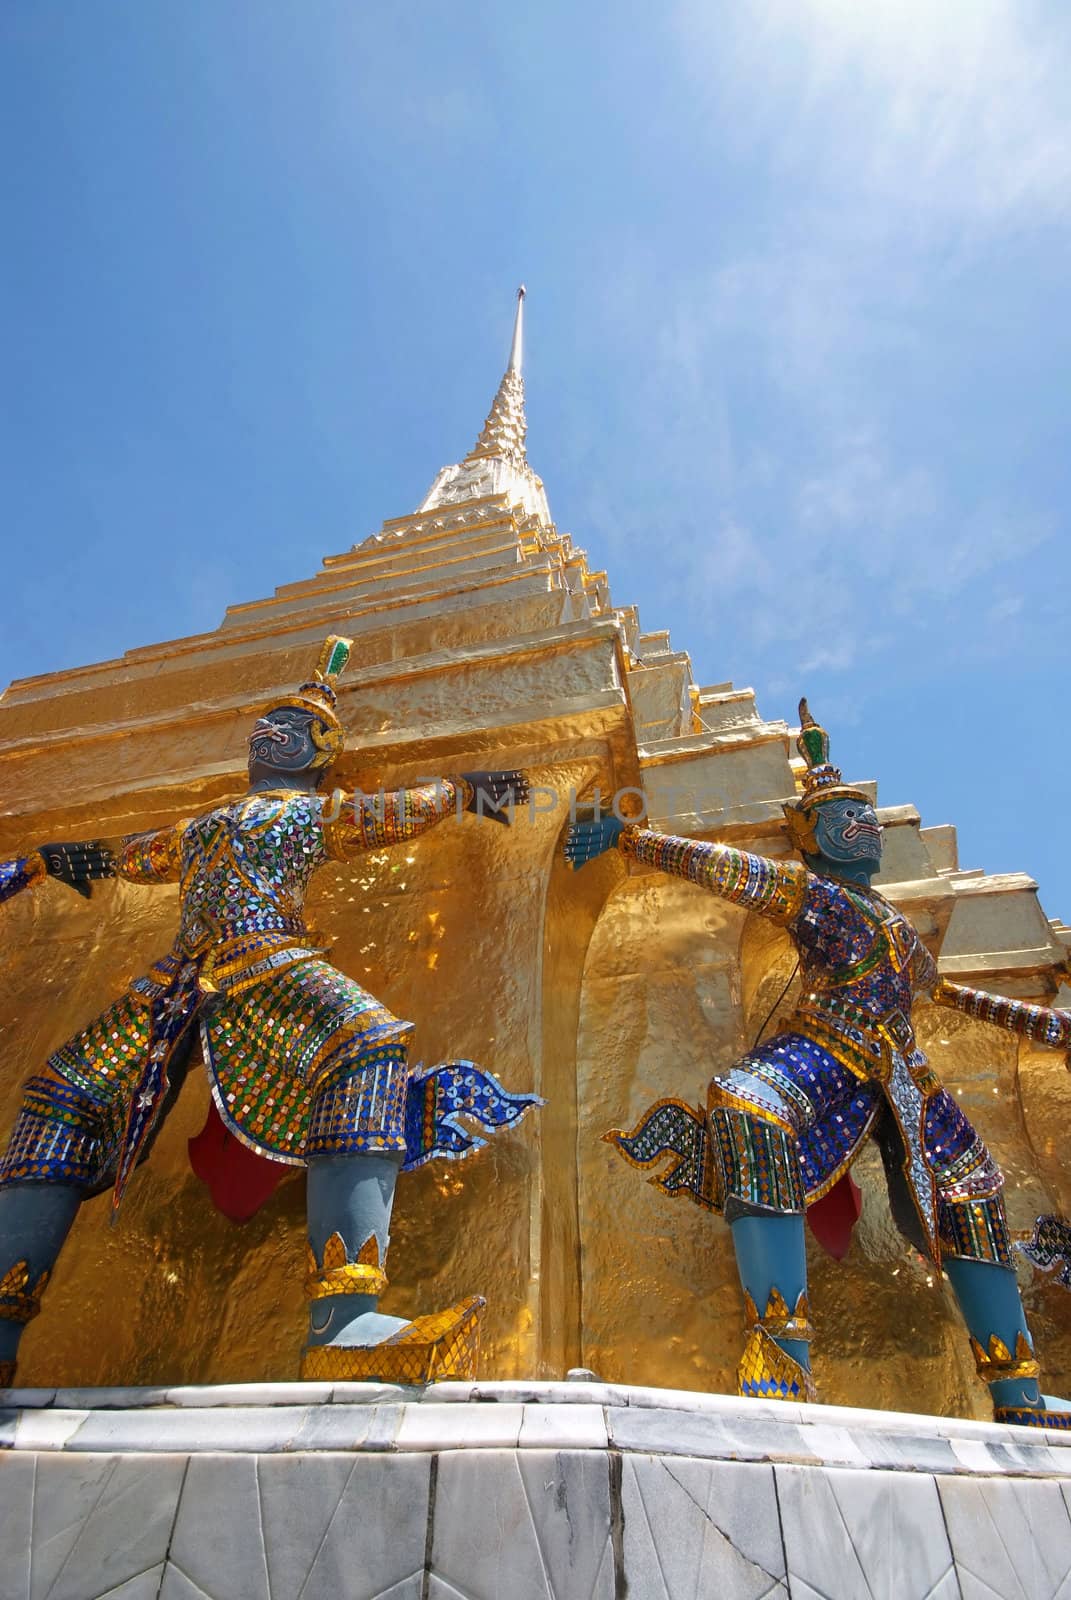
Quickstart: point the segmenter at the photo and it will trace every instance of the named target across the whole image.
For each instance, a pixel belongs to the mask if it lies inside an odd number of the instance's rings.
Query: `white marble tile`
[[[36,1464],[34,1457],[5,1450],[0,1456],[0,1576],[8,1592],[8,1600],[30,1600],[30,1558]]]
[[[31,1600],[81,1600],[106,1594],[164,1561],[186,1464],[182,1456],[155,1456],[149,1467],[135,1458],[96,1458],[82,1455],[44,1454],[38,1455]]]
[[[929,1473],[933,1475],[967,1470],[955,1455],[950,1440],[933,1436],[916,1435],[905,1432],[881,1433],[871,1431],[853,1433],[852,1438],[857,1443],[868,1467],[884,1470],[898,1470]]]
[[[604,1453],[562,1450],[528,1452],[516,1458],[532,1524],[547,1575],[550,1594],[559,1600],[571,1595],[584,1596],[586,1600],[611,1600],[615,1593],[614,1566],[611,1530],[609,1461]]]
[[[406,1410],[405,1404],[389,1403],[379,1403],[370,1409],[373,1413],[373,1420],[361,1448],[365,1450],[392,1450],[396,1448],[396,1441]]]
[[[394,1584],[388,1589],[380,1591],[369,1600],[422,1600],[426,1593],[424,1585],[424,1574],[422,1570],[414,1573]]]
[[[1017,1476],[1071,1477],[1071,1461],[1062,1450],[1051,1448],[1052,1433],[1047,1431],[1042,1433],[1035,1432],[1027,1444],[1016,1440],[1007,1440],[987,1445],[988,1451],[999,1473]],[[1039,1438],[1047,1442],[1039,1442]]]
[[[980,1420],[843,1406],[824,1405],[809,1409],[812,1419],[865,1431],[875,1430],[885,1433],[903,1433],[924,1436],[984,1438],[1004,1436],[1008,1431],[1005,1425],[996,1424],[992,1419]]]
[[[425,1402],[466,1402],[476,1398],[477,1385],[474,1381],[452,1380],[445,1380],[425,1386],[420,1399]]]
[[[304,1412],[302,1425],[288,1440],[285,1447],[289,1450],[360,1450],[390,1448],[401,1420],[401,1407],[389,1405],[332,1405],[311,1406]]]
[[[822,1600],[834,1593],[836,1600],[957,1600],[959,1592],[935,1480],[924,1474],[778,1466],[775,1473],[792,1600]]]
[[[143,1408],[167,1404],[168,1389],[163,1387],[129,1386],[90,1388],[84,1387],[56,1389],[51,1403],[58,1409],[84,1410],[105,1410]]]
[[[493,1380],[475,1382],[476,1398],[518,1403],[623,1405],[628,1403],[628,1390],[624,1386],[601,1383],[576,1383],[551,1380]]]
[[[159,1591],[158,1600],[223,1600],[222,1596],[207,1595],[193,1583],[169,1561],[165,1567],[163,1578]]]
[[[1071,1520],[1059,1483],[1007,1478],[973,1479],[951,1478],[939,1481],[948,1532],[960,1577],[963,1600],[1064,1600],[1071,1595]]]
[[[807,1422],[800,1429],[800,1435],[808,1452],[823,1462],[844,1466],[865,1467],[871,1465],[870,1452],[865,1437],[846,1428],[822,1423]]]
[[[332,1384],[330,1400],[334,1403],[375,1405],[388,1402],[399,1403],[410,1401],[419,1401],[422,1390],[400,1385],[374,1382],[344,1382]]]
[[[354,1459],[343,1454],[299,1455],[258,1459],[258,1489],[264,1526],[264,1543],[273,1600],[281,1600],[299,1594],[338,1510],[354,1469]],[[426,1514],[426,1494],[423,1503]]]
[[[606,1449],[608,1440],[605,1416],[602,1406],[585,1404],[553,1406],[530,1404],[523,1407],[523,1416],[519,1439],[520,1448],[567,1449]]]
[[[395,1442],[398,1450],[443,1450],[516,1446],[521,1428],[523,1409],[522,1405],[507,1403],[460,1405],[428,1403],[406,1406]]]
[[[623,1459],[621,1486],[624,1570],[629,1592],[650,1600],[701,1600],[710,1595],[722,1600],[758,1600],[762,1597],[786,1597],[785,1571],[772,1466],[744,1463],[734,1464],[677,1457],[667,1459],[638,1455]]]
[[[1062,1472],[1071,1472],[1071,1430],[1064,1427],[1029,1427],[1011,1426],[1005,1422],[1001,1426],[1001,1438],[1009,1438],[1019,1445],[1050,1445],[1055,1450],[1064,1450],[1069,1452]]]
[[[266,1407],[210,1408],[153,1408],[142,1411],[107,1410],[88,1413],[64,1443],[67,1450],[102,1452],[132,1452],[269,1451],[285,1449],[309,1419],[309,1408]],[[63,1413],[41,1413],[42,1418]]]
[[[93,1600],[158,1600],[165,1566],[161,1562],[101,1595],[95,1596]]]
[[[32,1541],[33,1555],[30,1591],[31,1600],[43,1600],[61,1572],[83,1526],[106,1490],[120,1459],[114,1456],[67,1456],[51,1453],[46,1455],[29,1455],[24,1459],[32,1463],[36,1474],[32,1511],[27,1533]]]
[[[29,1408],[44,1407],[53,1404],[57,1390],[38,1387],[31,1388],[0,1389],[0,1402],[6,1407]]]
[[[252,1454],[238,1455],[207,1454],[191,1458],[182,1489],[168,1559],[180,1573],[206,1594],[217,1596],[240,1595],[243,1600],[271,1600],[264,1546],[258,1476],[258,1457]]]
[[[798,1423],[802,1420],[804,1408],[798,1403],[761,1400],[743,1396],[694,1391],[662,1389],[649,1386],[627,1386],[618,1390],[626,1404],[640,1408],[653,1408],[717,1414],[732,1418],[766,1418],[778,1421]],[[815,1408],[808,1408],[813,1420],[827,1421],[826,1411],[832,1409],[822,1407],[815,1416]]]
[[[307,1406],[329,1402],[332,1396],[333,1384],[320,1382],[221,1384],[220,1385],[176,1386],[161,1392],[163,1399],[151,1403],[193,1408],[232,1406]]]
[[[617,1448],[649,1454],[685,1455],[700,1458],[742,1459],[750,1461],[820,1459],[804,1444],[804,1427],[769,1413],[724,1415],[717,1413],[628,1407],[607,1409],[606,1415],[611,1438]]]
[[[14,1447],[18,1450],[60,1450],[85,1422],[90,1413],[84,1410],[59,1410],[44,1409],[22,1411],[19,1415],[15,1430]]]
[[[609,1463],[604,1455],[589,1452],[489,1451],[440,1455],[434,1508],[431,1573],[436,1585],[428,1590],[446,1598],[459,1593],[470,1600],[561,1600],[575,1596],[590,1600],[612,1600],[615,1591],[610,1530]]]
[[[428,1585],[426,1590],[427,1600],[472,1600],[472,1596],[466,1591],[462,1591],[432,1572],[428,1578]],[[510,1600],[521,1600],[520,1596],[511,1589],[510,1594]]]
[[[971,1472],[990,1474],[995,1470],[994,1461],[987,1442],[982,1438],[950,1438],[948,1442],[957,1462]]]
[[[369,1600],[382,1595],[419,1595],[426,1548],[431,1467],[430,1455],[354,1454],[274,1455],[259,1459],[259,1487],[271,1600],[342,1600]]]

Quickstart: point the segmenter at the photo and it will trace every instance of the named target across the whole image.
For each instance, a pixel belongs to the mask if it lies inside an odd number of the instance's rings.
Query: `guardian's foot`
[[[330,1337],[331,1343],[308,1343],[302,1355],[301,1377],[306,1380],[351,1381],[375,1381],[419,1385],[446,1379],[474,1379],[479,1351],[479,1320],[486,1301],[477,1295],[442,1311],[425,1315],[408,1322],[367,1310],[333,1330],[326,1327],[320,1331]]]
[[[818,1393],[810,1370],[784,1351],[761,1324],[756,1324],[749,1333],[738,1368],[738,1393],[744,1397],[785,1401],[814,1403],[818,1401]]]
[[[1071,1402],[1052,1396],[1040,1395],[1038,1405],[995,1405],[994,1417],[997,1422],[1015,1425],[1071,1431]]]
[[[319,1155],[309,1162],[308,1192],[310,1235],[305,1293],[310,1303],[307,1341],[301,1360],[301,1377],[308,1380],[375,1381],[419,1385],[443,1379],[475,1377],[479,1345],[479,1319],[486,1301],[474,1296],[449,1308],[408,1321],[380,1313],[377,1302],[387,1286],[386,1264],[389,1218],[401,1153],[369,1153],[358,1156]]]

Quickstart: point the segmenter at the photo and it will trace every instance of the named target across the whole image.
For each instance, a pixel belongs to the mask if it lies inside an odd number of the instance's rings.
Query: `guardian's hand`
[[[115,857],[110,848],[101,841],[86,841],[44,844],[37,847],[48,875],[66,884],[87,899],[91,896],[91,880],[115,877]]]
[[[590,814],[578,813],[577,820],[567,827],[562,846],[565,859],[571,868],[578,869],[607,851],[616,847],[622,833],[627,825],[612,814],[595,817],[593,810]]]
[[[518,770],[507,771],[480,771],[464,773],[460,775],[471,788],[472,794],[464,809],[478,816],[484,816],[508,826],[511,819],[511,808],[528,803],[529,785],[526,775]]]

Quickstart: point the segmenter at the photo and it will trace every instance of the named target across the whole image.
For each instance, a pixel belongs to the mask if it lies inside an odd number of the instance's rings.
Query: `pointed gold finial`
[[[517,302],[509,362],[478,440],[465,459],[471,461],[489,457],[502,457],[516,464],[526,463],[526,422],[524,385],[522,373],[523,347],[523,307],[526,288],[522,283],[517,292]]]
[[[523,304],[526,293],[526,286],[522,283],[517,289],[517,303],[508,370],[520,376],[522,372],[523,358]]]

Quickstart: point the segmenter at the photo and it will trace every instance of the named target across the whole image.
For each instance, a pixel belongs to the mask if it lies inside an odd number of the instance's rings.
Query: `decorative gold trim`
[[[804,855],[814,855],[817,850],[817,843],[814,818],[802,810],[799,804],[792,802],[784,802],[782,808],[785,828],[792,846]]]
[[[0,1319],[26,1324],[39,1314],[41,1298],[50,1278],[50,1271],[46,1269],[31,1288],[28,1260],[22,1260],[15,1263],[0,1279]]]
[[[376,1268],[354,1264],[349,1265],[321,1274],[316,1278],[305,1278],[304,1295],[310,1300],[348,1294],[361,1294],[377,1297],[383,1293],[388,1283],[386,1272]]]
[[[322,1264],[318,1264],[311,1245],[307,1245],[308,1272],[304,1285],[305,1298],[313,1300],[347,1294],[360,1294],[378,1297],[387,1288],[388,1278],[381,1264],[377,1236],[373,1233],[362,1245],[354,1262],[348,1262],[346,1245],[340,1233],[336,1231],[326,1240]]]
[[[797,1140],[799,1131],[796,1126],[780,1115],[766,1102],[760,1100],[758,1094],[748,1095],[738,1093],[715,1077],[709,1081],[707,1097],[707,1114],[719,1109],[735,1111],[757,1116],[777,1127],[792,1138]]]
[[[873,806],[873,799],[866,791],[850,785],[839,783],[804,794],[799,803],[800,809],[806,813],[812,812],[821,804],[830,799],[851,799]]]
[[[761,1324],[752,1329],[746,1341],[738,1368],[738,1393],[743,1397],[786,1401],[815,1403],[818,1399],[817,1389],[810,1373],[778,1346]]]
[[[971,1337],[970,1344],[975,1360],[978,1376],[987,1384],[1007,1379],[1027,1379],[1039,1377],[1040,1368],[1032,1347],[1021,1330],[1017,1334],[1014,1354],[996,1334],[990,1335],[988,1352],[975,1337]]]
[[[47,869],[45,859],[39,850],[33,849],[25,856],[24,869],[28,888],[44,880],[47,875]],[[0,1366],[0,1372],[4,1368]]]
[[[749,1330],[761,1326],[771,1337],[810,1342],[814,1336],[814,1329],[810,1319],[809,1301],[805,1290],[799,1294],[794,1308],[790,1309],[779,1289],[775,1285],[771,1290],[764,1315],[760,1317],[756,1304],[750,1294],[745,1289],[745,1328]]]
[[[1024,1406],[998,1406],[994,1408],[994,1420],[1000,1423],[1044,1429],[1053,1429],[1065,1432],[1071,1431],[1071,1412],[1046,1408],[1040,1405],[1036,1407]]]

